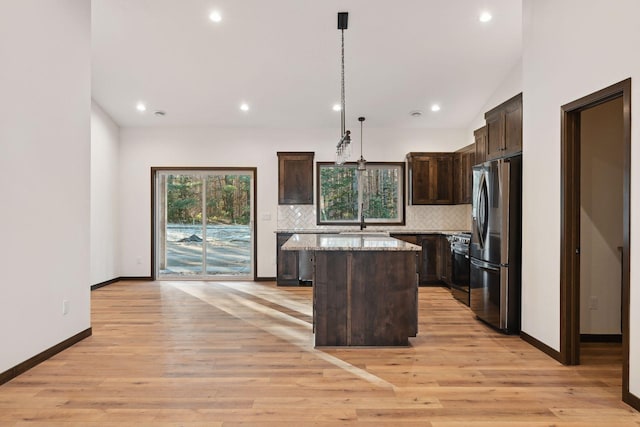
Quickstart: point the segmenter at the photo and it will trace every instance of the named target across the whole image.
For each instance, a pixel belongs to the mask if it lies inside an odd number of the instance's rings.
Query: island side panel
[[[416,252],[379,252],[352,252],[350,299],[350,345],[408,345],[408,336],[415,336],[417,332],[417,303]]]
[[[347,291],[348,269],[348,254],[343,251],[316,251],[314,257],[315,261],[314,278],[313,284],[314,288],[315,342],[315,346],[342,346],[349,345],[347,334]]]

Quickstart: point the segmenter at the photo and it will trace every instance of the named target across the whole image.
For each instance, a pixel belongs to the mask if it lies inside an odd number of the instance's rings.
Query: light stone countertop
[[[299,251],[421,251],[422,247],[387,236],[371,234],[295,234],[282,246],[282,250]]]
[[[399,229],[395,230],[390,228],[380,229],[375,228],[367,228],[364,232],[369,231],[373,233],[381,232],[381,231],[399,235],[404,234],[441,234],[446,235],[464,233],[470,233],[470,230],[442,230],[406,229]],[[358,231],[358,229],[282,229],[277,229],[274,233],[314,234],[336,234],[354,232]]]

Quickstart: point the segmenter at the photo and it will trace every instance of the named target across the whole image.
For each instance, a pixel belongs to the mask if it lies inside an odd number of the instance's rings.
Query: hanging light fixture
[[[348,28],[348,12],[339,12],[337,26],[340,31],[341,29],[341,37],[342,41],[341,46],[341,138],[336,147],[336,164],[341,165],[350,157],[351,151],[350,143],[351,143],[350,131],[345,129],[345,84],[344,61],[344,30]]]
[[[360,158],[357,162],[357,169],[358,171],[362,171],[366,170],[366,161],[363,157],[363,122],[365,121],[365,117],[359,117],[358,120],[359,121],[361,126],[360,139]]]

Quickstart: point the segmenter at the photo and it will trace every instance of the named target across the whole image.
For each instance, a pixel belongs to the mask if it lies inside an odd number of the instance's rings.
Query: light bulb
[[[221,14],[217,11],[212,11],[209,16],[209,19],[213,22],[217,23],[221,22],[222,18]]]
[[[485,23],[491,21],[492,17],[492,15],[488,12],[484,11],[486,12],[482,12],[479,16],[479,21]]]

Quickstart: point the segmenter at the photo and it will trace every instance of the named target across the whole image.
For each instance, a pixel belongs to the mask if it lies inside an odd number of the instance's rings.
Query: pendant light
[[[360,171],[365,171],[366,169],[366,161],[363,157],[363,122],[365,121],[365,117],[359,117],[358,120],[359,121],[361,126],[360,139],[360,158],[357,162],[357,170]]]
[[[344,50],[344,30],[348,28],[348,12],[339,12],[338,15],[337,27],[341,32],[341,37],[342,41],[341,46],[341,138],[336,147],[336,164],[341,165],[350,157],[350,141],[351,143],[350,131],[345,129],[345,95]]]

